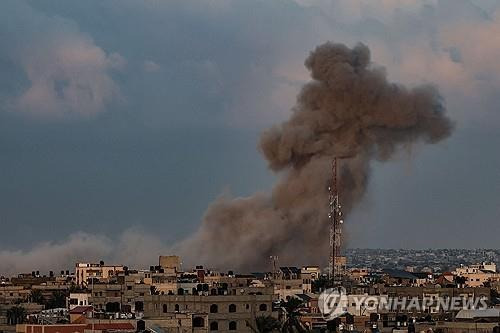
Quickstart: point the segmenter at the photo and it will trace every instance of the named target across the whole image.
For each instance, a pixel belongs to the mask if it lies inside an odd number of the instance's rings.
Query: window
[[[175,312],[179,312],[180,311],[180,307],[179,304],[175,304]]]
[[[229,312],[236,312],[236,305],[234,304],[230,304],[229,307]]]
[[[267,304],[260,304],[259,309],[259,311],[267,311]]]
[[[237,323],[235,321],[231,321],[230,323],[229,321],[229,330],[237,330]]]
[[[193,322],[192,326],[195,327],[202,327],[206,326],[204,324],[204,319],[201,317],[195,317],[193,318]]]
[[[168,311],[168,309],[167,304],[163,304],[163,313],[167,313]]]
[[[218,323],[214,321],[215,322],[211,322],[210,325],[210,331],[217,331],[218,329]]]
[[[141,301],[136,301],[135,304],[135,311],[138,312],[143,312],[144,310],[144,303]]]
[[[218,306],[216,304],[212,304],[210,307],[210,313],[217,313],[218,311]]]

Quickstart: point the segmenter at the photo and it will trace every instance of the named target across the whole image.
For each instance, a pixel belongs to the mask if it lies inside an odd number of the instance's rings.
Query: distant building
[[[93,279],[100,281],[106,281],[124,271],[124,266],[120,265],[104,265],[104,262],[96,264],[97,263],[77,263],[75,268],[76,284],[82,287],[89,285],[89,281]]]
[[[88,306],[90,305],[89,300],[90,294],[85,292],[86,293],[70,293],[69,297],[68,298],[68,306],[69,310],[72,310],[77,307],[84,306]]]
[[[456,268],[454,272],[452,272],[454,275],[465,278],[465,285],[469,287],[474,287],[485,286],[487,283],[497,279],[499,274],[496,273],[496,263],[486,263],[482,262],[484,263],[466,266],[462,265],[460,267]]]
[[[162,268],[166,269],[171,268],[175,269],[176,273],[181,271],[181,265],[180,256],[171,255],[169,256],[160,256],[159,259],[159,266]]]

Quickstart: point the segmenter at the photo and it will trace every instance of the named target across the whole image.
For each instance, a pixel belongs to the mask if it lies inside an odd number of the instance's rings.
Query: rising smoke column
[[[330,181],[331,160],[340,156],[339,185],[344,212],[348,213],[365,193],[371,160],[387,161],[403,145],[415,142],[435,143],[451,135],[452,124],[445,115],[441,98],[435,88],[427,85],[410,88],[388,82],[384,69],[370,64],[370,52],[367,46],[360,44],[351,49],[344,45],[329,42],[317,47],[304,62],[311,74],[312,80],[303,87],[297,99],[297,103],[289,120],[264,132],[260,139],[260,149],[272,170],[283,172],[282,176],[270,194],[261,193],[245,198],[220,198],[209,207],[199,230],[180,245],[179,252],[191,263],[209,264],[217,268],[255,269],[264,268],[270,255],[278,255],[281,263],[308,264],[326,264],[329,232],[327,189]]]

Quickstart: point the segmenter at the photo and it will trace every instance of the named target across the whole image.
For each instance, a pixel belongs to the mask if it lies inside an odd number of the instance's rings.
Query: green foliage
[[[45,299],[41,291],[37,289],[32,289],[30,295],[30,302],[38,304],[43,304],[45,303]]]
[[[59,291],[54,291],[51,297],[45,304],[46,309],[63,308],[67,307],[66,306],[66,299],[67,295],[63,292]]]
[[[308,331],[308,329],[304,326],[300,320],[301,315],[300,310],[303,306],[303,301],[298,298],[293,297],[286,302],[282,300],[281,307],[284,312],[286,316],[285,322],[283,323],[282,330],[283,333],[292,333],[299,332],[299,333]]]
[[[275,318],[269,315],[267,316],[260,316],[256,318],[255,317],[255,321],[254,325],[249,325],[253,332],[258,333],[266,333],[279,332],[281,328],[281,323]]]
[[[17,306],[15,306],[7,310],[7,323],[10,325],[15,325],[24,323],[26,320],[27,315],[26,311],[23,307]]]

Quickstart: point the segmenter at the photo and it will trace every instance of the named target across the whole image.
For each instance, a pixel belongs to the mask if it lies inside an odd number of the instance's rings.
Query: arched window
[[[229,312],[236,312],[236,305],[234,304],[230,304],[229,307]]]
[[[210,325],[210,331],[217,331],[218,329],[218,324],[215,320],[214,322],[211,322]]]
[[[168,311],[168,309],[167,304],[163,304],[163,313],[167,313]]]
[[[193,327],[202,327],[206,326],[204,324],[204,318],[202,317],[194,317],[193,320]]]
[[[213,296],[217,295],[217,289],[211,289],[210,294]]]
[[[210,313],[217,313],[218,311],[218,306],[216,304],[212,304],[210,307]]]
[[[179,304],[175,304],[175,312],[179,312],[180,311],[180,307]]]
[[[231,321],[230,323],[229,321],[229,330],[237,330],[237,323],[235,321]]]
[[[267,311],[267,304],[260,304],[259,309],[259,311]]]

